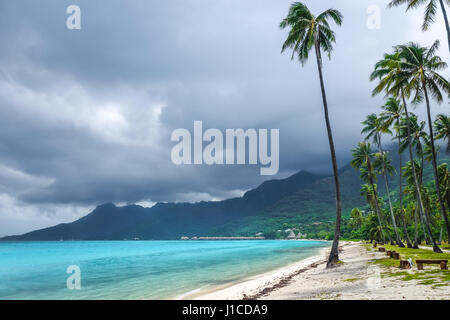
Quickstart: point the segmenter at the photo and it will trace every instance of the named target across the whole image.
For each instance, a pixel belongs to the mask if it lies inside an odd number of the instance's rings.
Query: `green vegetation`
[[[405,281],[417,280],[419,285],[433,285],[433,288],[445,286],[450,286],[450,270],[443,270],[439,269],[439,266],[433,265],[425,265],[423,270],[396,271],[399,266],[399,260],[392,259],[387,256],[385,258],[373,260],[371,263],[383,267],[382,277],[393,277]],[[413,265],[416,265],[416,260],[429,259],[445,259],[450,260],[450,253],[436,253],[431,250],[423,249],[399,248],[398,246],[388,245],[382,245],[387,250],[394,250],[400,254],[400,259],[405,260],[411,258],[413,262]],[[367,250],[378,251],[378,248],[374,248],[370,245],[366,245]]]

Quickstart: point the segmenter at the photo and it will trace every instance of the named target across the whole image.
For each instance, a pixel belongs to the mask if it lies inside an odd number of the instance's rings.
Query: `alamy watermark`
[[[66,12],[66,13],[69,14],[68,18],[66,20],[66,27],[70,30],[80,30],[81,28],[81,10],[79,6],[75,5],[71,5],[67,7]]]
[[[67,267],[66,272],[67,273],[71,275],[67,278],[66,283],[67,289],[72,290],[80,290],[81,288],[81,270],[79,266],[75,265],[71,265]]]
[[[381,29],[381,8],[377,5],[369,5],[366,11],[368,16],[368,18],[366,24],[367,28],[371,30],[377,30]]]
[[[379,267],[377,266],[369,266],[367,270],[367,275],[366,284],[367,288],[371,291],[375,291],[379,289],[381,285],[381,271]]]
[[[199,165],[203,164],[210,165],[243,165],[247,164],[254,165],[261,164],[260,175],[274,175],[278,173],[279,167],[279,129],[270,129],[270,135],[268,129],[230,129],[226,129],[224,135],[220,129],[211,128],[203,132],[203,125],[202,121],[194,121],[193,136],[188,129],[177,129],[172,132],[171,141],[178,142],[172,149],[171,154],[171,159],[174,164],[179,165]],[[270,152],[269,149],[269,137],[270,139]]]

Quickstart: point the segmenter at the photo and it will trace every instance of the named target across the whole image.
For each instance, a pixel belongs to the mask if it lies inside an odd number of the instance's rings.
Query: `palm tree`
[[[367,116],[366,120],[361,123],[365,125],[364,126],[361,133],[367,133],[366,140],[372,138],[373,140],[378,146],[380,154],[377,158],[380,161],[378,161],[380,172],[382,172],[385,183],[386,190],[389,206],[392,223],[393,225],[397,243],[400,247],[404,247],[404,245],[400,239],[395,219],[390,193],[389,184],[387,176],[387,165],[386,163],[387,159],[386,155],[383,151],[381,140],[381,133],[385,132],[386,133],[390,132],[388,128],[375,113]]]
[[[445,195],[447,203],[447,208],[450,208],[450,172],[447,168],[447,163],[443,163],[438,167],[439,175],[439,179],[441,186],[442,191],[443,189],[443,194]]]
[[[402,220],[402,225],[408,248],[412,248],[413,247],[407,230],[406,221],[404,214],[403,201],[403,190],[402,167],[402,151],[400,147],[401,143],[400,132],[400,119],[402,118],[404,109],[399,100],[395,98],[391,97],[387,101],[382,107],[383,111],[380,116],[380,120],[388,127],[394,127],[395,133],[396,133],[395,137],[397,140],[398,145],[399,167],[399,194],[400,216]]]
[[[395,171],[391,163],[391,160],[387,157],[388,153],[383,151],[380,146],[380,152],[375,154],[375,160],[373,164],[375,169],[383,174],[383,178],[385,182],[386,192],[389,206],[389,210],[392,224],[393,228],[396,238],[397,245],[400,247],[405,247],[402,241],[401,241],[396,222],[394,211],[390,194],[390,189],[388,180],[388,176],[392,176]]]
[[[439,1],[440,7],[443,14],[445,25],[446,26],[449,49],[450,51],[450,28],[445,6],[444,2],[443,0],[392,0],[387,7],[391,8],[397,6],[404,5],[402,4],[407,4],[407,8],[406,11],[409,11],[410,9],[414,9],[422,5],[426,4],[423,24],[422,25],[422,31],[427,31],[432,23],[434,22],[437,11],[437,2]],[[450,2],[449,0],[446,1],[448,5]]]
[[[336,220],[334,237],[332,247],[328,261],[327,267],[332,267],[339,261],[338,250],[340,231],[342,207],[336,155],[330,121],[328,111],[328,106],[323,76],[322,69],[322,51],[330,57],[333,49],[333,44],[336,40],[334,31],[330,28],[329,19],[333,20],[339,27],[342,24],[343,18],[342,14],[336,9],[329,9],[320,14],[316,18],[303,3],[296,2],[291,5],[287,16],[280,24],[281,29],[288,27],[290,28],[289,33],[282,47],[282,53],[287,49],[292,49],[292,60],[296,54],[303,66],[308,59],[309,53],[314,46],[315,51],[323,102],[324,113],[331,156],[334,178],[336,202]]]
[[[404,190],[405,194],[408,194],[416,200],[416,205],[414,202],[410,202],[407,206],[407,210],[413,216],[412,218],[414,222],[414,242],[413,249],[419,249],[418,244],[419,246],[418,237],[418,221],[417,217],[418,211],[420,216],[420,210],[418,204],[418,198],[415,186],[415,177],[412,173],[414,168],[415,171],[419,165],[415,159],[413,165],[411,161],[407,161],[405,166],[403,169],[403,173],[406,182],[406,186]]]
[[[414,102],[419,102],[423,100],[424,95],[427,109],[428,124],[432,155],[432,162],[436,191],[439,202],[441,213],[446,226],[447,235],[450,239],[450,224],[444,204],[440,187],[438,175],[436,150],[434,141],[433,124],[431,118],[431,114],[429,94],[439,103],[443,102],[442,89],[446,94],[450,94],[450,83],[441,75],[437,72],[446,68],[447,64],[435,53],[439,48],[439,41],[436,41],[430,48],[422,47],[415,43],[411,43],[404,45],[398,46],[402,58],[401,67],[405,79],[408,83],[405,89],[406,91],[414,93]]]
[[[393,54],[385,54],[382,60],[378,61],[375,66],[375,69],[370,76],[370,80],[373,81],[377,79],[380,81],[371,94],[374,96],[382,92],[386,92],[386,96],[400,97],[402,101],[405,113],[406,121],[409,122],[409,114],[406,99],[410,94],[410,90],[406,91],[408,84],[408,79],[402,69],[403,62],[404,63],[400,49],[397,47]],[[414,184],[416,191],[419,212],[422,216],[424,213],[424,207],[419,185],[416,174],[416,170],[413,168],[412,172],[414,180]],[[414,167],[414,158],[410,141],[408,147],[409,154],[412,167]],[[411,133],[409,132],[410,127],[406,125],[408,132],[408,139],[410,139]],[[442,252],[437,246],[432,249],[437,252]]]
[[[378,199],[376,187],[374,180],[376,179],[374,169],[372,162],[374,157],[374,153],[372,153],[371,147],[370,143],[364,142],[359,142],[357,148],[352,150],[352,155],[351,166],[355,168],[360,170],[362,179],[368,182],[372,190],[373,198],[375,206],[375,210],[379,221],[380,229],[383,231],[381,215],[381,211]],[[384,232],[381,234],[383,235],[382,239],[384,243],[385,241]]]
[[[350,225],[355,228],[357,228],[359,229],[362,225],[364,219],[363,218],[362,212],[357,208],[353,208],[350,214],[351,220]]]
[[[404,176],[408,186],[405,190],[407,192],[412,192],[416,198],[418,197],[414,187],[414,177],[413,170],[416,170],[415,174],[421,183],[422,181],[422,176],[423,172],[421,164],[415,159],[412,166],[412,161],[408,161],[403,169]],[[434,239],[432,238],[431,229],[428,222],[428,215],[425,213],[423,213],[419,210],[415,210],[414,214],[415,230],[415,235],[414,248],[418,250],[418,230],[417,211],[419,211],[418,215],[420,219],[424,235],[428,243],[434,243]],[[424,203],[427,203],[425,191],[425,189],[421,184],[421,195],[423,200],[424,198]],[[427,228],[423,227],[427,225]]]
[[[402,119],[401,130],[401,136],[403,139],[401,147],[403,151],[410,143],[415,149],[416,153],[420,158],[420,163],[416,161],[413,161],[415,173],[420,189],[420,196],[424,205],[424,211],[418,211],[422,222],[426,227],[424,229],[424,233],[432,244],[434,240],[432,236],[430,224],[430,213],[431,209],[429,203],[429,196],[427,190],[423,184],[423,172],[425,164],[425,152],[426,146],[430,145],[430,140],[428,135],[424,130],[426,123],[422,120],[419,125],[416,114],[410,113],[409,123]],[[406,178],[411,182],[411,175],[413,174],[411,162],[408,162],[405,168],[405,175],[410,177]],[[409,138],[404,138],[408,131],[411,135]],[[404,128],[409,125],[408,130]]]
[[[366,184],[361,185],[360,194],[362,196],[365,198],[367,203],[372,211],[372,212],[376,212],[375,205],[375,196],[379,197],[378,196],[377,186],[376,184],[374,185],[375,193],[374,193],[373,189],[369,184],[365,183]]]
[[[444,114],[438,114],[434,122],[435,135],[435,139],[438,139],[447,140],[446,153],[450,155],[450,116],[448,116]]]

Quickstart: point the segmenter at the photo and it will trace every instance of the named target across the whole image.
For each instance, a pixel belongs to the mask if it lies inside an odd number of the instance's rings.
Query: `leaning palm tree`
[[[371,149],[371,144],[367,142],[359,142],[357,148],[352,150],[352,156],[351,165],[352,167],[360,170],[362,179],[368,182],[372,190],[374,204],[380,227],[381,230],[383,230],[382,223],[381,214],[382,216],[380,205],[378,199],[376,187],[375,182],[376,176],[373,164],[374,154]],[[382,238],[385,243],[384,231]]]
[[[400,147],[401,143],[400,132],[400,121],[403,115],[404,108],[399,99],[391,97],[387,101],[382,107],[382,112],[380,116],[380,120],[388,127],[393,127],[395,132],[395,139],[397,139],[398,148],[399,166],[398,168],[399,172],[399,195],[400,215],[402,222],[403,232],[405,236],[408,249],[413,247],[408,233],[407,228],[403,205],[403,194],[402,159],[402,155],[403,153]]]
[[[450,116],[443,114],[438,114],[434,122],[435,135],[435,139],[438,139],[447,140],[446,153],[450,155]]]
[[[386,96],[391,96],[401,98],[403,104],[406,120],[409,123],[409,113],[406,100],[410,95],[410,91],[406,91],[408,84],[408,78],[402,70],[402,66],[404,62],[404,59],[398,46],[392,54],[385,54],[382,60],[378,61],[375,66],[375,68],[370,77],[370,81],[379,80],[378,84],[373,91],[372,94],[374,96],[382,92],[385,92]],[[418,180],[416,174],[416,170],[413,168],[412,172],[414,180],[414,185],[417,198],[419,212],[422,217],[425,211]],[[414,168],[414,158],[411,143],[408,143],[408,149],[411,163]],[[408,131],[408,139],[410,139],[411,134],[409,131],[410,126],[406,126]],[[437,246],[432,249],[437,252],[442,252]]]
[[[339,260],[338,253],[341,219],[341,213],[342,207],[336,155],[331,126],[328,111],[328,106],[322,70],[322,51],[330,57],[333,49],[333,44],[336,40],[334,31],[330,28],[329,19],[333,20],[339,27],[342,24],[343,18],[342,14],[337,10],[333,9],[328,9],[316,17],[310,11],[303,3],[296,2],[291,5],[287,16],[280,24],[281,29],[289,27],[289,33],[282,47],[282,52],[288,49],[292,49],[292,60],[296,55],[303,66],[308,59],[310,50],[314,47],[322,95],[324,112],[332,163],[334,178],[336,202],[336,220],[334,237],[332,247],[328,261],[327,267],[333,267]]]
[[[448,19],[445,5],[444,0],[392,0],[389,4],[388,7],[392,8],[393,7],[402,5],[406,4],[407,6],[406,12],[410,10],[410,9],[414,9],[422,5],[426,4],[425,9],[424,20],[422,26],[422,31],[427,31],[432,23],[434,22],[437,12],[437,2],[439,2],[441,10],[443,14],[445,25],[446,26],[449,49],[450,51],[450,28]],[[448,5],[450,2],[449,0],[445,0]]]
[[[405,90],[414,94],[413,102],[421,102],[425,97],[427,112],[429,133],[432,155],[432,161],[435,184],[436,191],[439,203],[441,214],[446,226],[447,236],[450,237],[450,224],[444,204],[439,182],[437,166],[437,158],[434,140],[433,123],[431,119],[430,96],[438,103],[442,103],[443,97],[441,90],[448,95],[450,94],[450,83],[441,75],[438,72],[446,68],[447,64],[435,53],[439,48],[439,41],[435,41],[433,45],[429,48],[423,47],[415,43],[398,46],[402,58],[401,67],[404,78],[407,82]]]
[[[400,238],[398,231],[391,199],[390,192],[388,177],[387,176],[388,172],[387,163],[388,159],[382,147],[381,140],[381,133],[390,133],[390,131],[386,125],[386,124],[381,121],[381,117],[379,117],[375,114],[371,114],[367,116],[366,120],[362,122],[364,126],[361,133],[366,133],[366,140],[372,138],[373,142],[376,143],[379,149],[379,156],[376,157],[379,170],[383,175],[385,183],[386,190],[392,223],[393,225],[397,243],[401,247],[405,247]]]

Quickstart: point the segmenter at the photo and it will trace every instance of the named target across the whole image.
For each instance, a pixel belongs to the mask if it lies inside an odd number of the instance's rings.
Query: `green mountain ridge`
[[[291,202],[290,198],[299,200],[298,193],[304,198],[304,204],[315,199],[307,194],[314,194],[314,187],[327,186],[329,177],[310,173],[306,171],[301,171],[285,179],[271,180],[264,182],[256,188],[248,191],[242,197],[218,201],[191,203],[159,203],[150,208],[144,208],[137,205],[118,207],[112,204],[104,204],[99,206],[89,214],[71,223],[60,224],[55,226],[38,230],[21,235],[5,237],[1,240],[116,240],[137,238],[142,239],[178,239],[182,236],[228,236],[253,235],[259,231],[256,224],[253,228],[242,224],[240,228],[234,228],[235,224],[245,223],[245,221],[256,221],[260,217],[271,217],[275,215],[283,219],[277,212],[278,203],[282,204]],[[301,210],[290,210],[286,217],[292,218],[305,213]],[[331,193],[331,198],[324,202],[328,212],[333,212],[327,208],[334,206]],[[250,227],[247,231],[242,227]],[[358,179],[355,173],[354,180]]]
[[[38,230],[21,235],[4,237],[0,240],[14,241],[29,240],[113,240],[131,239],[135,238],[153,240],[178,239],[183,236],[192,237],[197,236],[254,236],[260,233],[267,238],[283,238],[287,236],[283,230],[292,229],[313,238],[328,238],[332,235],[335,216],[334,182],[332,176],[318,175],[303,170],[285,179],[269,180],[247,192],[242,197],[218,201],[204,201],[196,203],[159,203],[149,209],[134,205],[119,207],[112,204],[104,204],[99,206],[89,214],[71,223],[60,224],[55,226]],[[353,208],[366,206],[365,200],[360,194],[361,182],[359,172],[348,165],[340,170],[340,179],[342,198],[343,218],[347,218]],[[395,173],[389,180],[394,202],[398,197],[398,177]],[[384,181],[378,181],[380,195],[384,196]],[[432,176],[430,168],[426,168],[424,177]],[[398,169],[398,158],[393,157],[393,166]]]

